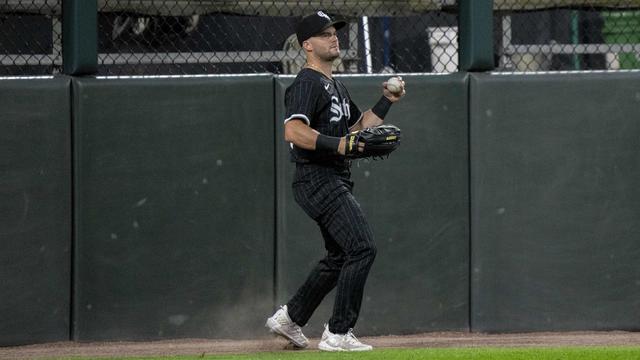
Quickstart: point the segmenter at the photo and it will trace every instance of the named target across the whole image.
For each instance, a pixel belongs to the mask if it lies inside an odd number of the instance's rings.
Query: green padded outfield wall
[[[640,188],[638,184],[640,177],[640,73],[612,73],[608,74],[503,75],[471,75],[471,109],[472,287],[471,326],[474,331],[543,331],[598,329],[640,330]]]
[[[74,340],[134,340],[190,337],[239,338],[264,334],[264,317],[273,310],[274,216],[273,77],[269,76],[161,79],[75,79],[73,85],[75,106],[76,228],[74,323]]]
[[[357,326],[357,333],[362,335],[415,333],[428,331],[468,329],[468,186],[467,77],[459,74],[450,76],[406,76],[408,95],[391,109],[386,121],[400,127],[404,134],[402,146],[386,160],[373,162],[359,161],[352,164],[355,196],[361,204],[373,229],[378,248],[378,253],[366,286],[361,316]],[[277,77],[276,82],[276,145],[278,217],[277,228],[277,301],[284,304],[305,279],[311,269],[324,255],[323,240],[315,223],[305,215],[293,199],[291,184],[294,166],[289,162],[288,145],[283,141],[284,91],[293,81],[293,77]],[[369,109],[381,95],[381,84],[387,77],[343,77],[342,80],[361,109]],[[305,329],[305,334],[319,336],[330,315],[334,296],[334,291],[326,298]]]
[[[2,292],[0,296],[0,346],[69,340],[71,240],[71,190],[70,79],[65,77],[50,79],[0,80],[0,244],[0,279]]]

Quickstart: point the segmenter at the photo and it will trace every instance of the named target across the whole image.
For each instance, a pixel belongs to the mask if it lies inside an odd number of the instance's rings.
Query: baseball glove
[[[381,125],[373,128],[367,128],[349,133],[346,137],[346,142],[345,157],[350,159],[367,158],[381,158],[388,155],[400,145],[401,135],[401,130],[397,127],[393,125]]]

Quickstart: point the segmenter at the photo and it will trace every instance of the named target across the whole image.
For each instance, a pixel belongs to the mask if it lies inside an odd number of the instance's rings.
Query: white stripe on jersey
[[[310,126],[310,121],[305,114],[293,114],[288,118],[284,120],[284,124],[286,124],[288,121],[296,119],[303,120]]]

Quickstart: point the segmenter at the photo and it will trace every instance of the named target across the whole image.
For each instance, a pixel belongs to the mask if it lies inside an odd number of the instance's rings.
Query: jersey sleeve
[[[305,121],[310,126],[313,120],[316,109],[316,104],[318,100],[318,90],[314,83],[309,81],[296,81],[286,90],[285,97],[285,118],[284,123],[294,119],[299,119]]]

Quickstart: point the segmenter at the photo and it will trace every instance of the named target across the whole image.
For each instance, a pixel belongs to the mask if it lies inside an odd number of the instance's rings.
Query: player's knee
[[[375,245],[371,243],[367,243],[357,247],[351,252],[350,256],[352,257],[361,258],[369,261],[373,261],[375,258],[377,253],[377,249]]]

